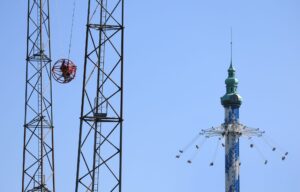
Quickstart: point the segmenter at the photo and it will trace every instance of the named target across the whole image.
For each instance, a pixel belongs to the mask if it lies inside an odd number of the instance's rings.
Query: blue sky
[[[178,150],[197,134],[199,130],[221,124],[225,116],[219,99],[225,92],[224,81],[226,77],[230,59],[230,28],[233,27],[233,61],[239,81],[239,92],[243,99],[240,114],[240,121],[247,125],[264,129],[270,137],[291,153],[286,161],[282,162],[279,155],[263,150],[270,163],[265,166],[257,153],[249,148],[246,140],[241,139],[241,192],[295,192],[300,191],[299,179],[300,175],[299,125],[300,89],[300,53],[300,2],[295,0],[280,0],[224,1],[217,0],[205,1],[188,0],[184,1],[158,0],[149,1],[125,1],[125,65],[124,128],[123,191],[193,192],[204,191],[215,192],[224,191],[224,151],[219,151],[214,168],[208,166],[215,147],[216,140],[209,141],[192,165],[186,164],[184,160],[175,159]],[[1,0],[0,5],[1,30],[0,34],[1,66],[0,87],[1,124],[0,145],[1,156],[0,165],[0,191],[20,191],[21,187],[25,78],[26,30],[26,21],[27,1],[18,1]],[[78,66],[78,77],[69,85],[53,84],[56,173],[57,191],[74,191],[82,79],[87,1],[77,1],[71,58]],[[54,61],[67,56],[73,3],[71,0],[51,0],[52,57]]]

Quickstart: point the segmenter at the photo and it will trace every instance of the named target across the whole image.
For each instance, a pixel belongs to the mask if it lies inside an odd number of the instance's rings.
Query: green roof
[[[224,107],[233,106],[239,107],[240,106],[242,102],[242,98],[237,92],[238,83],[238,79],[235,77],[235,73],[236,71],[231,63],[229,68],[228,71],[228,76],[226,80],[225,79],[226,89],[226,94],[222,97],[221,98],[221,102]]]

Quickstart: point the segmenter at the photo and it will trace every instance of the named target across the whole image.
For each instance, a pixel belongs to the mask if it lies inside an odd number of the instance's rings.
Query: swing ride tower
[[[27,34],[26,77],[25,106],[24,138],[23,153],[22,191],[23,192],[55,192],[54,156],[53,135],[52,95],[51,62],[50,37],[49,2],[49,0],[28,0]]]
[[[235,77],[235,71],[231,62],[228,72],[228,77],[225,81],[226,85],[226,94],[221,98],[221,102],[225,109],[225,121],[223,125],[225,130],[224,134],[225,140],[225,180],[226,192],[240,192],[240,184],[239,186],[240,180],[239,171],[240,167],[239,154],[239,138],[241,134],[238,128],[239,118],[239,108],[242,102],[242,98],[238,95],[237,90],[238,81]]]
[[[208,128],[210,129],[202,129],[190,143],[183,148],[179,150],[179,154],[175,155],[178,159],[193,145],[197,142],[195,146],[196,151],[192,157],[186,161],[191,164],[193,160],[201,149],[202,149],[203,145],[206,140],[214,137],[218,137],[217,146],[213,156],[213,161],[209,165],[214,167],[214,163],[217,153],[220,142],[225,149],[225,192],[240,192],[240,171],[239,142],[240,138],[246,137],[250,144],[250,148],[255,148],[259,154],[263,159],[265,165],[268,164],[268,161],[261,152],[258,147],[254,142],[253,138],[259,138],[274,152],[279,152],[281,156],[281,160],[283,161],[288,157],[288,152],[278,146],[274,145],[275,143],[266,138],[265,130],[264,132],[258,128],[252,128],[242,124],[239,120],[239,109],[242,103],[242,97],[238,94],[237,90],[238,84],[238,80],[236,77],[236,71],[233,66],[232,61],[232,41],[231,44],[231,58],[230,65],[228,71],[228,76],[225,81],[226,87],[226,91],[225,95],[221,97],[221,103],[225,110],[225,116],[224,123],[219,126]],[[202,138],[200,143],[196,141],[200,138]]]
[[[122,132],[123,110],[123,53],[124,21],[123,17],[124,5],[124,0],[88,0],[88,10],[86,36],[82,97],[78,151],[76,185],[75,192],[121,192],[122,148]]]
[[[207,138],[214,137],[224,138],[225,142],[224,146],[225,148],[225,192],[240,192],[240,177],[239,173],[240,169],[239,148],[239,141],[240,137],[244,136],[249,138],[256,137],[262,137],[265,131],[262,131],[257,128],[251,128],[244,125],[239,122],[239,108],[242,103],[242,98],[237,92],[238,81],[235,75],[235,70],[231,62],[230,66],[228,70],[228,76],[225,81],[226,87],[226,91],[225,95],[221,97],[221,103],[225,110],[225,121],[221,126],[217,127],[213,127],[209,129],[202,130],[199,135],[203,135]],[[209,165],[213,166],[215,164],[213,162]],[[265,160],[265,165],[267,162]]]
[[[237,92],[238,81],[235,75],[235,70],[231,62],[230,66],[228,70],[228,76],[225,81],[226,87],[226,91],[225,95],[221,97],[221,102],[225,110],[225,120],[222,125],[217,127],[213,127],[209,129],[201,130],[198,136],[205,136],[205,138],[218,137],[220,142],[221,138],[225,139],[225,144],[222,144],[225,149],[225,192],[240,192],[240,178],[239,173],[240,169],[239,148],[239,141],[240,137],[244,136],[249,138],[256,137],[261,137],[265,132],[255,128],[251,128],[244,125],[239,122],[239,108],[242,103],[242,98]],[[210,166],[214,166],[214,162],[210,162]],[[191,163],[190,159],[187,163]],[[179,158],[180,154],[176,157]],[[197,145],[197,149],[199,148]],[[183,151],[180,152],[183,153]]]

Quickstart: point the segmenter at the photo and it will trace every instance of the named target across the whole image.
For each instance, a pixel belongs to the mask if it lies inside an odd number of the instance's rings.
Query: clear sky
[[[239,93],[244,99],[240,112],[240,121],[247,125],[264,129],[270,137],[290,152],[287,161],[282,162],[279,155],[264,148],[263,152],[270,162],[266,167],[257,153],[249,147],[246,140],[241,139],[241,192],[300,192],[299,108],[300,104],[300,2],[296,0],[259,0],[245,1],[231,0],[227,1],[215,0],[206,1],[192,0],[178,1],[168,0],[133,1],[127,0],[125,10],[125,66],[124,127],[123,192],[198,192],[202,191],[215,192],[224,191],[224,151],[219,151],[214,167],[208,166],[214,150],[216,141],[208,142],[191,165],[187,164],[184,159],[178,160],[174,158],[178,150],[197,134],[199,130],[221,124],[224,118],[224,113],[219,99],[225,92],[224,81],[226,77],[230,59],[230,28],[233,27],[233,61],[239,81]],[[0,40],[1,69],[0,84],[1,127],[0,140],[0,191],[21,191],[22,153],[24,110],[27,0],[0,0],[0,19],[1,23]],[[58,192],[74,192],[80,107],[84,52],[85,28],[87,9],[87,1],[77,1],[71,58],[78,66],[78,77],[68,85],[53,83],[55,139],[56,179]],[[52,57],[54,61],[67,56],[71,22],[73,0],[51,0]]]

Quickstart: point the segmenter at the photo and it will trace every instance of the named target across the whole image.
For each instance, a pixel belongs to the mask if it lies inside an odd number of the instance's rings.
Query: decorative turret
[[[222,97],[221,98],[221,102],[224,107],[240,107],[240,106],[242,102],[242,98],[237,92],[238,80],[235,76],[235,70],[231,62],[230,66],[228,70],[228,77],[225,81],[226,87],[226,94]]]

